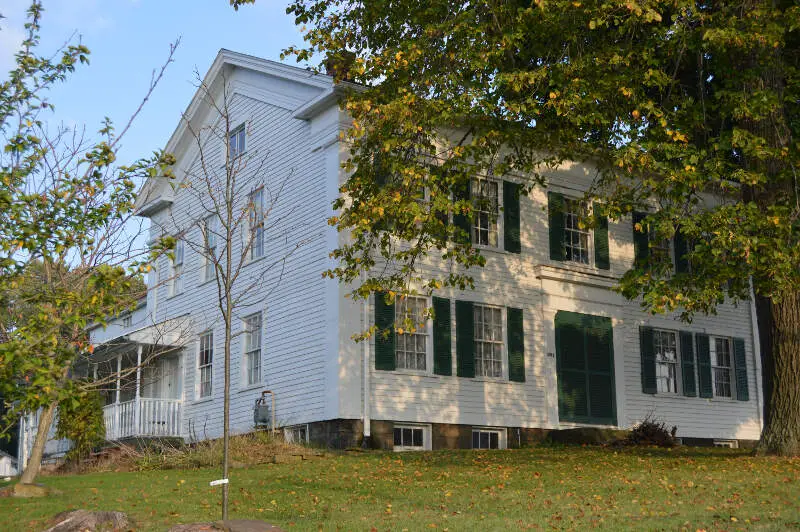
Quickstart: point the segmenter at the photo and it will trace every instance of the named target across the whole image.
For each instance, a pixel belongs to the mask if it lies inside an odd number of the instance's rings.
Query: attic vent
[[[722,448],[739,449],[738,440],[714,439],[713,442],[713,446]]]

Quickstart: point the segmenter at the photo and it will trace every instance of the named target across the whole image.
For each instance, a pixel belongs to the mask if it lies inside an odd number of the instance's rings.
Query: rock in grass
[[[201,523],[177,525],[169,529],[169,532],[211,532],[215,531],[238,532],[283,532],[282,529],[263,521],[251,520],[228,520],[224,521],[219,521],[212,523]]]
[[[16,483],[11,490],[11,494],[13,497],[28,498],[34,498],[45,497],[51,494],[52,492],[48,487],[38,484],[30,484]]]
[[[96,531],[120,531],[129,530],[133,528],[130,521],[125,513],[113,511],[102,511],[72,510],[74,511],[63,512],[56,515],[51,522],[51,527],[45,532],[73,532]]]

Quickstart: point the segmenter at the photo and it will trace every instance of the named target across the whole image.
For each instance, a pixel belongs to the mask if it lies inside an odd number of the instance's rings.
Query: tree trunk
[[[39,420],[37,432],[29,459],[20,480],[21,484],[32,484],[38,475],[40,470],[45,447],[53,421],[56,408],[56,403],[49,403],[43,410]]]
[[[757,450],[758,454],[773,454],[787,456],[800,456],[800,291],[785,295],[780,301],[771,301],[769,306],[771,322],[770,335],[771,351],[763,361],[770,366],[764,368],[765,374],[771,377],[771,385],[765,398],[767,404],[764,430]]]
[[[229,468],[230,415],[230,381],[231,345],[231,317],[232,310],[229,306],[227,315],[225,317],[225,335],[224,358],[224,382],[223,415],[223,478],[228,480]],[[228,503],[229,485],[227,482],[223,487],[222,517],[223,521],[228,519]]]

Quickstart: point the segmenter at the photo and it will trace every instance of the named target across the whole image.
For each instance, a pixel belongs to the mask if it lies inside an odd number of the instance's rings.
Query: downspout
[[[363,429],[362,448],[366,448],[370,447],[371,441],[370,385],[370,339],[362,341],[363,361]],[[369,327],[369,298],[366,298],[363,303],[363,331]]]
[[[760,432],[764,430],[764,412],[762,407],[763,397],[763,378],[761,362],[761,349],[758,322],[757,309],[752,277],[749,278],[750,296],[751,330],[753,342],[753,352],[756,374],[756,405],[758,410],[759,428]]]

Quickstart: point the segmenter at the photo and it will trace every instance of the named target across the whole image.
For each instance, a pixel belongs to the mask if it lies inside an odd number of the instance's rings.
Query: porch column
[[[137,349],[136,383],[135,394],[135,408],[134,415],[135,423],[134,425],[137,435],[141,435],[143,431],[142,432],[140,424],[141,420],[141,376],[142,352],[142,344],[138,344]]]
[[[121,382],[122,360],[122,355],[118,353],[117,358],[116,390],[115,397],[115,405],[114,409],[115,417],[115,422],[114,439],[118,439],[120,435],[120,421],[121,423],[120,414],[120,409],[119,405],[121,396]]]

